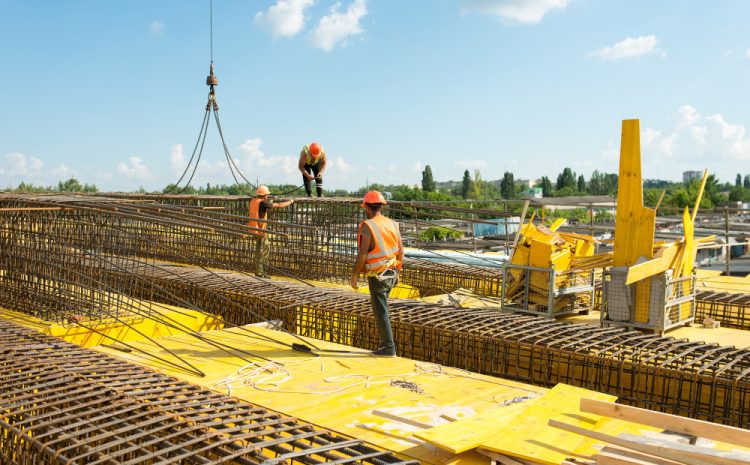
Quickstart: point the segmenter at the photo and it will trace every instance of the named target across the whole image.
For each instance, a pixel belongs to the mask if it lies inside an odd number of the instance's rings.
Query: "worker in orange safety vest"
[[[256,196],[249,201],[249,220],[247,224],[251,228],[250,233],[257,238],[255,251],[256,269],[256,276],[263,277],[268,277],[266,268],[268,257],[270,253],[270,245],[268,241],[267,235],[263,230],[267,229],[267,223],[268,211],[272,209],[286,208],[295,202],[291,199],[283,202],[275,203],[268,198],[270,191],[268,187],[260,184],[256,190]]]
[[[356,290],[358,286],[358,278],[360,273],[364,272],[367,277],[373,312],[378,326],[380,341],[380,346],[371,354],[381,356],[396,356],[396,350],[389,317],[387,299],[391,290],[398,282],[398,274],[402,266],[404,251],[398,224],[382,214],[382,207],[388,203],[379,191],[370,191],[365,196],[362,206],[365,210],[366,220],[360,223],[358,237],[358,254],[354,264],[351,279],[351,287]]]

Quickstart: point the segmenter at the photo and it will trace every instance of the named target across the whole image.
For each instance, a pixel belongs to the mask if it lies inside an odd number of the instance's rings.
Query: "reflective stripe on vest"
[[[267,227],[267,223],[258,221],[259,215],[260,206],[264,200],[260,198],[256,197],[251,199],[249,203],[249,216],[250,220],[248,221],[247,225],[251,227],[264,229]],[[267,209],[263,216],[263,220],[267,219],[268,212]],[[251,231],[251,233],[258,234],[265,234],[257,231]]]
[[[367,253],[365,264],[365,269],[367,273],[380,272],[386,269],[391,261],[397,256],[399,248],[399,234],[397,224],[392,220],[382,215],[378,215],[372,219],[363,221],[360,225],[359,238],[358,240],[361,244],[361,232],[362,224],[366,224],[369,226],[375,245],[373,249]]]
[[[303,147],[303,150],[305,154],[306,160],[306,164],[309,165],[315,165],[319,163],[323,157],[323,151],[321,146],[320,153],[320,154],[318,158],[314,158],[310,152],[308,144]]]

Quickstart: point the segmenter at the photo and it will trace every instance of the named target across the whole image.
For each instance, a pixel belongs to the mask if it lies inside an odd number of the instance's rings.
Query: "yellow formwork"
[[[159,319],[169,319],[175,325],[167,326],[153,319],[135,316],[122,316],[119,322],[113,319],[97,322],[82,320],[79,325],[75,323],[61,324],[47,321],[22,313],[0,308],[0,318],[6,319],[41,332],[84,347],[92,347],[112,344],[116,341],[129,342],[146,340],[146,337],[154,339],[183,333],[187,331],[199,332],[207,330],[223,328],[223,323],[220,319],[188,309],[159,304],[140,302],[144,307],[151,307],[151,311],[160,315]]]
[[[253,327],[246,327],[263,335],[278,339],[280,343],[249,337],[238,328],[220,330],[203,333],[205,337],[271,359],[274,363],[258,359],[251,363],[237,356],[218,351],[207,343],[183,335],[161,338],[158,344],[177,352],[207,375],[202,378],[182,372],[136,352],[124,353],[105,347],[96,349],[171,375],[301,419],[346,435],[359,438],[402,455],[433,464],[487,464],[487,459],[473,450],[457,455],[438,449],[412,436],[421,428],[397,419],[383,417],[372,411],[379,411],[403,419],[430,425],[448,424],[446,416],[455,419],[466,418],[513,401],[517,397],[542,395],[546,389],[515,382],[401,358],[374,357],[365,351],[322,341],[310,341],[322,349],[347,350],[352,353],[320,352],[320,357],[290,350],[289,344],[300,341],[290,335],[276,331]],[[152,353],[167,356],[162,349],[145,343],[132,343]]]

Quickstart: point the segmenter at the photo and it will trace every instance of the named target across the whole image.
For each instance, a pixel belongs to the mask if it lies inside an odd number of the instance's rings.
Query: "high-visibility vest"
[[[325,154],[321,146],[321,149],[320,154],[318,158],[313,157],[309,149],[309,145],[305,145],[303,148],[304,153],[306,158],[306,164],[309,165],[315,165],[319,163],[324,158]]]
[[[393,264],[398,254],[400,234],[397,224],[392,220],[382,215],[378,215],[373,218],[360,223],[359,230],[358,242],[361,246],[362,236],[362,228],[365,223],[369,226],[374,242],[374,248],[370,251],[368,251],[365,262],[365,272],[370,275],[379,273],[383,271]]]
[[[263,218],[259,218],[259,213],[260,207],[264,199],[258,197],[252,198],[249,203],[249,220],[247,224],[250,227],[266,229],[268,224],[266,222],[256,221],[259,219],[267,220],[268,213],[267,209],[264,213]],[[265,233],[259,231],[251,230],[251,234],[264,235]]]

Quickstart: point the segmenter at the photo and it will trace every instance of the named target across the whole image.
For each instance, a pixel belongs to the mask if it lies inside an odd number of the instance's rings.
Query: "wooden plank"
[[[549,420],[549,425],[570,432],[575,433],[595,439],[660,457],[665,458],[689,465],[750,465],[750,454],[746,454],[749,460],[739,460],[739,454],[719,451],[697,446],[688,446],[677,443],[660,441],[656,439],[631,435],[613,436],[555,420]]]
[[[538,399],[513,422],[496,431],[491,440],[482,442],[481,447],[485,449],[522,459],[550,465],[559,465],[566,457],[572,456],[574,452],[586,440],[578,435],[547,426],[547,420],[562,414],[573,415],[579,424],[594,424],[600,417],[579,413],[580,398],[593,396],[601,400],[616,400],[613,396],[563,384],[559,384]]]
[[[601,452],[595,456],[597,465],[659,465],[659,463],[654,461],[641,459],[612,453]],[[677,462],[669,461],[673,464],[678,464]]]
[[[530,399],[525,401],[493,409],[491,411],[414,433],[414,436],[442,449],[456,454],[479,447],[484,442],[490,441],[500,430],[513,421],[529,407],[534,403],[536,399]]]
[[[626,280],[626,285],[642,280],[666,271],[669,267],[671,261],[663,257],[658,257],[630,266],[628,269]]]
[[[665,429],[679,433],[730,443],[750,448],[750,430],[743,429],[659,412],[587,398],[582,398],[580,402],[580,410],[585,412]]]
[[[601,452],[648,461],[657,465],[680,465],[680,463],[675,461],[643,453],[618,446],[609,445],[604,447]]]

